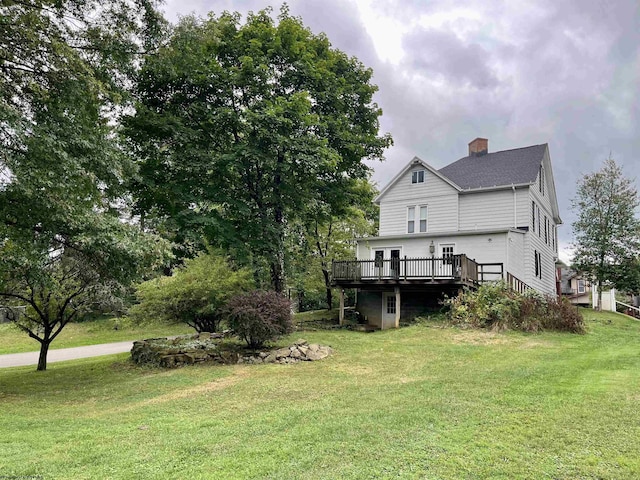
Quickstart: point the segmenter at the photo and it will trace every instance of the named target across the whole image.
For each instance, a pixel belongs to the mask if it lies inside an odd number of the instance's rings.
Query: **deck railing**
[[[523,293],[531,288],[527,284],[511,274],[512,273],[507,273],[506,281],[510,288],[515,291],[519,293]]]
[[[478,283],[478,265],[474,260],[469,259],[465,254],[444,257],[414,258],[397,258],[369,260],[334,261],[332,265],[332,273],[334,281],[344,281],[351,282],[379,280],[405,280],[422,279],[435,281],[440,280],[458,280],[474,283]]]

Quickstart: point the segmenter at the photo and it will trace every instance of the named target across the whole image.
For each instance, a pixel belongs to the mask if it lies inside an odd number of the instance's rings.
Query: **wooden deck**
[[[503,264],[480,264],[462,254],[440,258],[436,257],[422,258],[395,258],[387,259],[334,261],[332,265],[332,276],[334,285],[346,288],[352,288],[384,284],[403,285],[448,284],[475,287],[485,281],[503,279]]]

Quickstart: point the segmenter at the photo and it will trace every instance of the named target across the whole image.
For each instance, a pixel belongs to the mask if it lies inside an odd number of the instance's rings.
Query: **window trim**
[[[425,182],[426,173],[425,169],[421,169],[417,170],[413,170],[411,176],[411,184],[424,184]]]
[[[586,291],[586,284],[584,279],[578,279],[577,282],[577,293],[580,294],[584,294]],[[582,290],[580,287],[582,283]]]
[[[428,222],[429,218],[429,208],[428,204],[418,204],[414,205],[407,205],[406,216],[406,233],[409,234],[427,233],[429,230],[429,226]],[[421,212],[423,208],[426,210],[425,227],[424,231],[421,230]],[[409,213],[412,208],[414,210],[413,219],[409,219]],[[413,222],[413,231],[410,231],[409,226],[409,222]]]

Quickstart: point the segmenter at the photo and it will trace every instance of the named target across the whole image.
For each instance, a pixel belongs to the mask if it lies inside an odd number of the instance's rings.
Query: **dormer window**
[[[425,171],[423,170],[417,170],[412,172],[412,184],[420,183],[424,183]]]

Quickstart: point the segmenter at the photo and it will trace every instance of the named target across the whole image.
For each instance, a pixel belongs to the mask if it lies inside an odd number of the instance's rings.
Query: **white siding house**
[[[380,205],[380,236],[357,239],[357,260],[334,262],[334,283],[341,288],[358,288],[357,308],[370,324],[383,328],[397,326],[401,316],[411,316],[436,305],[443,294],[453,294],[463,286],[475,287],[484,281],[503,279],[519,289],[530,287],[550,296],[556,293],[555,262],[557,258],[557,227],[561,222],[558,209],[549,150],[546,144],[492,153],[488,153],[488,140],[479,138],[469,144],[469,155],[438,170],[415,156],[385,187],[374,201]]]

